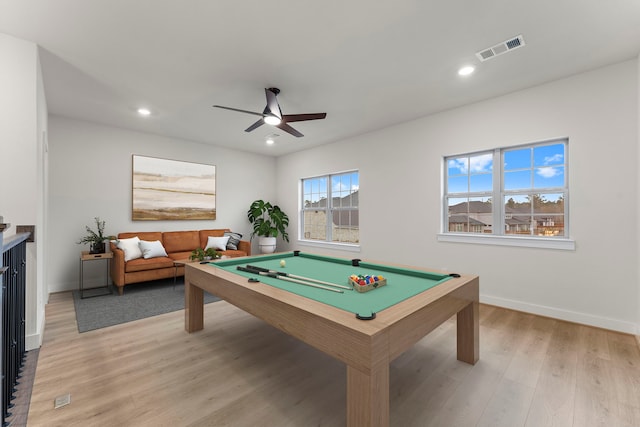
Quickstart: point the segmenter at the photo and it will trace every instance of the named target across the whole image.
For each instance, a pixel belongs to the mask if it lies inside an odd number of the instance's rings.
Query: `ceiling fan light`
[[[273,115],[265,115],[263,119],[266,124],[273,125],[273,126],[277,125],[281,123],[281,120],[277,117]]]

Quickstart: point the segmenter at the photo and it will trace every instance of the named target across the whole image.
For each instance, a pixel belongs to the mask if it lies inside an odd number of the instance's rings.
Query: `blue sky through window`
[[[349,172],[331,176],[331,189],[332,197],[344,197],[359,190],[359,172]],[[327,176],[322,177],[303,179],[303,191],[304,199],[312,202],[316,202],[321,199],[328,197],[328,182],[329,180]]]
[[[518,190],[550,188],[565,188],[565,144],[551,144],[504,151],[503,177],[505,190]],[[493,153],[487,153],[474,156],[467,156],[449,159],[447,166],[448,170],[447,193],[485,192],[492,191]]]
[[[552,144],[513,150],[504,151],[504,190],[510,190],[529,189],[552,188],[563,188],[565,185],[565,161],[564,144]]]
[[[448,192],[453,193],[475,192],[492,191],[493,154],[490,153],[480,155],[450,159],[448,163]]]

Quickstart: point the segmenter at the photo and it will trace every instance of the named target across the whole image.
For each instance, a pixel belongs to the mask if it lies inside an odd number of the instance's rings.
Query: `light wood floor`
[[[46,331],[39,357],[27,426],[343,426],[345,418],[345,366],[222,301],[205,306],[205,330],[190,335],[184,331],[182,311],[82,334],[77,333],[72,297],[69,293],[53,294],[46,308]],[[481,306],[480,361],[473,367],[455,359],[455,318],[451,319],[391,364],[391,426],[525,426],[530,427],[553,426],[640,426],[640,353],[635,337],[484,305]],[[54,410],[54,397],[71,392],[71,404]]]

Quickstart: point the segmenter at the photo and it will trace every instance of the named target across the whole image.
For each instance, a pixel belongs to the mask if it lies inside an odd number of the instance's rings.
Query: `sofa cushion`
[[[200,243],[198,231],[172,231],[170,232],[164,232],[162,238],[163,245],[167,253],[192,251],[198,247]]]
[[[245,251],[235,250],[227,250],[223,252],[222,251],[221,255],[229,257],[240,257],[247,256],[247,254]]]
[[[200,230],[199,233],[200,242],[199,243],[201,248],[205,248],[208,242],[208,238],[209,236],[218,237],[223,237],[225,233],[231,231],[228,229],[210,229],[208,230]]]
[[[227,243],[229,239],[229,236],[225,236],[219,237],[209,236],[208,239],[207,244],[204,249],[206,250],[207,249],[212,248],[216,250],[217,251],[225,251],[227,246]]]
[[[190,259],[190,257],[192,253],[192,251],[186,251],[182,252],[172,252],[167,255],[173,260],[180,260],[182,261],[186,259]]]
[[[140,240],[138,244],[140,249],[142,253],[143,258],[147,259],[151,258],[162,257],[167,257],[167,254],[162,244],[159,240],[154,241],[150,241]]]
[[[151,270],[171,267],[174,267],[173,260],[167,257],[157,257],[148,259],[141,258],[135,259],[130,261],[125,264],[125,272],[129,273],[133,272]]]
[[[116,244],[117,248],[121,249],[124,253],[124,262],[140,258],[142,257],[142,252],[139,246],[140,239],[136,236],[129,238],[118,239]]]
[[[238,250],[238,245],[242,237],[242,234],[233,232],[225,232],[224,234],[225,236],[229,236],[229,240],[228,240],[226,249],[233,250]]]

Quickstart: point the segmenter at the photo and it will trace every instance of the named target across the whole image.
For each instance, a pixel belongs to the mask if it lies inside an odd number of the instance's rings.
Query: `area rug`
[[[99,295],[108,292],[104,289],[84,290],[85,298],[81,299],[78,291],[74,289],[73,294],[78,330],[81,333],[166,313],[184,309],[184,284],[179,282],[174,286],[173,279],[168,279],[129,285],[125,286],[123,295],[119,297],[117,289],[113,288],[111,294]],[[205,303],[211,303],[220,299],[205,292]]]

